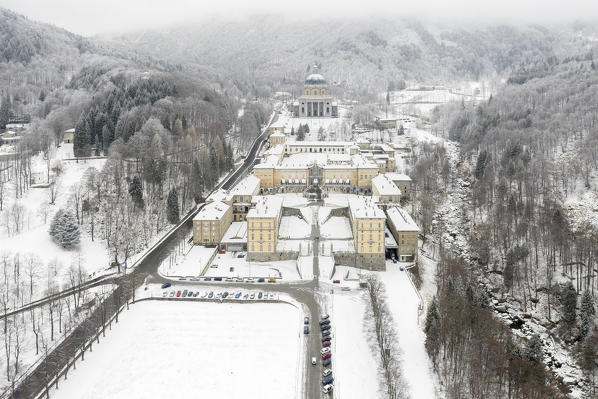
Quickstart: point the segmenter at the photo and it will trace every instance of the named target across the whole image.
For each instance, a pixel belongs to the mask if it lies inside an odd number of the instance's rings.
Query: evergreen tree
[[[167,217],[169,222],[173,224],[178,223],[179,219],[179,211],[178,196],[177,192],[174,187],[169,193],[167,200]]]
[[[291,133],[290,133],[293,137],[295,134],[294,125],[291,129]]]
[[[440,340],[440,317],[436,298],[433,299],[427,311],[424,330],[426,334],[425,345],[426,350],[435,364],[440,348],[441,343]]]
[[[141,179],[136,175],[131,182],[129,188],[129,193],[133,201],[137,207],[142,208],[144,207],[143,191],[142,186]]]
[[[489,161],[488,156],[488,154],[486,150],[482,150],[484,151],[481,151],[478,157],[475,172],[475,176],[477,180],[479,180],[484,176],[484,172],[487,165]]]
[[[300,124],[298,128],[297,139],[297,141],[304,141],[305,137],[305,132],[302,124]]]
[[[581,327],[580,332],[582,338],[585,338],[587,336],[593,325],[595,313],[594,300],[590,291],[586,290],[583,294],[581,299],[580,312]]]
[[[73,149],[75,157],[80,157],[91,156],[90,128],[86,117],[82,116],[76,126],[75,131],[73,143]]]
[[[55,242],[62,247],[67,249],[79,243],[80,235],[79,227],[75,218],[72,213],[61,209],[55,215],[50,226],[49,233]]]
[[[562,306],[563,316],[568,322],[575,323],[576,317],[577,293],[572,283],[570,281],[569,284],[565,287],[561,293],[561,302]]]
[[[46,96],[45,92],[43,91],[45,90],[41,90],[39,97],[39,101],[42,102],[45,100]]]
[[[5,129],[10,117],[10,107],[11,109],[10,99],[8,95],[2,100],[2,101],[0,105],[0,129]]]
[[[192,168],[191,180],[192,192],[194,198],[196,203],[200,203],[204,187],[203,177],[202,174],[198,159],[194,157]]]
[[[304,129],[305,133],[310,133],[310,129],[308,124],[307,123],[304,125]]]
[[[539,334],[534,334],[528,341],[524,350],[524,355],[528,360],[539,363],[542,362],[544,357],[542,349],[542,343]]]

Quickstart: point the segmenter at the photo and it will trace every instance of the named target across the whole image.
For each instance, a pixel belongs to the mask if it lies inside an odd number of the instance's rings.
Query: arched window
[[[305,95],[309,95],[309,89],[305,89]]]
[[[313,95],[317,95],[317,89],[313,89],[312,92]]]
[[[325,89],[321,89],[321,94],[324,95],[326,94],[326,90]]]

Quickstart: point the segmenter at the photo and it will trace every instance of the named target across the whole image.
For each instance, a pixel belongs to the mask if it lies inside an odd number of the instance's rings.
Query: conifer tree
[[[49,233],[55,242],[62,247],[68,249],[79,243],[80,235],[79,227],[75,218],[72,213],[61,209],[55,215],[50,226]]]
[[[137,207],[142,208],[144,207],[143,191],[142,186],[141,179],[136,175],[131,182],[129,188],[129,193],[133,201]]]
[[[2,101],[0,105],[0,129],[5,129],[10,117],[10,99],[8,95],[2,100]]]
[[[594,300],[589,290],[585,290],[582,296],[580,310],[580,319],[581,323],[580,334],[583,339],[587,336],[593,325],[595,313]]]
[[[542,349],[542,343],[539,334],[534,334],[528,341],[524,350],[524,355],[528,360],[539,363],[542,362],[544,357]]]
[[[73,143],[73,149],[75,157],[83,157],[91,155],[90,128],[89,123],[86,117],[82,116],[76,126],[75,131]]]
[[[568,321],[574,323],[576,318],[577,292],[570,281],[567,286],[563,288],[561,295],[561,302],[563,310],[563,317]]]
[[[167,200],[167,217],[169,222],[173,224],[178,223],[179,219],[179,213],[178,196],[177,192],[174,187],[169,193]]]

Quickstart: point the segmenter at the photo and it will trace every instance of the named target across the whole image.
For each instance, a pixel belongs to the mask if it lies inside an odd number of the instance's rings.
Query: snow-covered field
[[[301,332],[302,313],[290,304],[244,304],[185,302],[160,302],[148,301],[135,304],[121,316],[119,322],[94,349],[86,354],[85,362],[77,364],[77,369],[70,372],[68,377],[50,396],[57,399],[144,398],[176,397],[193,398],[300,398],[301,361],[303,340]]]
[[[303,216],[300,218],[297,216],[282,216],[279,229],[279,237],[289,239],[297,239],[308,238],[311,234],[311,220],[306,220]]]
[[[349,294],[337,293],[330,296],[330,311],[333,334],[332,358],[333,374],[335,380],[334,397],[346,399],[371,399],[384,397],[379,387],[378,376],[378,361],[370,344],[368,336],[364,324],[364,314],[366,310],[366,305],[361,292],[357,293],[355,291]]]
[[[198,245],[192,247],[188,253],[182,257],[177,259],[177,261],[171,262],[170,259],[166,259],[159,267],[159,273],[166,276],[199,276],[216,251],[215,247],[196,246]]]
[[[297,260],[289,260],[265,262],[248,262],[246,256],[239,258],[237,253],[233,252],[228,252],[224,254],[217,254],[205,274],[205,276],[214,277],[263,277],[265,278],[270,277],[279,278],[290,281],[301,280],[297,271]]]
[[[332,216],[325,222],[320,226],[320,233],[321,237],[325,238],[338,239],[347,239],[353,237],[352,232],[351,226],[348,218],[346,217]]]
[[[418,309],[419,299],[408,278],[406,271],[400,271],[399,265],[387,261],[387,272],[377,272],[380,279],[386,285],[387,304],[393,316],[399,342],[403,357],[403,375],[409,386],[409,390],[412,399],[428,399],[436,397],[433,372],[431,363],[424,347],[425,335],[418,323],[419,319],[423,323],[424,314],[418,319]]]

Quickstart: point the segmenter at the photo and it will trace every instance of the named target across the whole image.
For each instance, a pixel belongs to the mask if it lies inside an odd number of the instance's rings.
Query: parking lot
[[[211,289],[206,289],[203,287],[200,289],[193,289],[192,287],[178,288],[172,286],[161,290],[160,296],[163,298],[180,299],[203,300],[240,301],[258,301],[279,300],[279,294],[271,292],[264,292],[257,290],[239,290]]]

